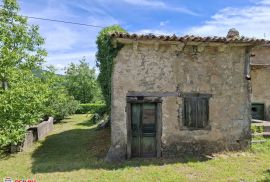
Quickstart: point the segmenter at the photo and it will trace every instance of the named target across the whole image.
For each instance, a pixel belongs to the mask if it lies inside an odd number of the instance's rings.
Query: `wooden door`
[[[131,111],[131,137],[132,135],[131,142],[131,153],[132,157],[140,157],[140,151],[141,136],[140,138],[141,132],[141,112],[141,104],[134,103],[134,104],[130,105],[132,106]]]
[[[156,126],[157,116],[157,104],[155,103],[133,103],[131,106],[131,137],[132,135],[131,142],[131,156],[134,157],[156,157],[157,153],[157,149],[156,148],[157,144],[156,139],[156,130],[157,124]]]

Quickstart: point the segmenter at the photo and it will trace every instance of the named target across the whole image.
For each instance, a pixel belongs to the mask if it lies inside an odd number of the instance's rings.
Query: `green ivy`
[[[96,55],[96,60],[97,58],[96,65],[100,71],[100,73],[98,77],[98,81],[100,84],[103,96],[104,96],[106,107],[107,112],[110,113],[111,99],[111,80],[113,68],[113,61],[114,59],[117,55],[119,51],[123,46],[124,45],[118,44],[114,47],[110,35],[113,32],[126,32],[125,30],[118,25],[112,25],[114,26],[107,27],[101,30],[98,35],[96,43],[98,48],[98,51]]]

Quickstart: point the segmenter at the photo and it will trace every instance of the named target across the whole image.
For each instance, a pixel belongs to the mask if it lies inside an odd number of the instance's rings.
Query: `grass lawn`
[[[91,124],[85,115],[75,115],[54,126],[54,130],[46,139],[35,144],[32,148],[27,151],[0,158],[0,179],[8,176],[14,179],[35,179],[43,182],[78,181],[162,181],[256,181],[270,181],[270,140],[263,144],[256,144],[252,146],[252,150],[244,152],[230,152],[217,155],[211,159],[184,157],[181,159],[162,159],[158,160],[152,159],[136,159],[122,163],[112,164],[107,163],[103,161],[110,144],[110,129],[95,131],[96,126]]]

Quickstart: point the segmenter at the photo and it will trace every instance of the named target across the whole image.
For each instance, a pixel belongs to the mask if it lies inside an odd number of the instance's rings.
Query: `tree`
[[[4,89],[6,89],[8,84],[8,80],[11,79],[13,73],[17,71],[22,69],[26,69],[30,70],[40,66],[43,61],[44,56],[46,56],[46,51],[41,47],[44,43],[44,39],[38,34],[39,26],[31,26],[27,24],[27,19],[23,17],[18,15],[19,7],[16,0],[3,0],[3,7],[0,11],[0,80],[2,83]]]
[[[42,47],[44,40],[38,33],[38,26],[29,26],[26,19],[18,15],[19,8],[16,0],[3,0],[4,5],[2,9],[0,9],[0,148],[6,147],[12,144],[17,144],[21,142],[28,126],[38,123],[46,116],[53,116],[57,119],[62,119],[66,116],[75,112],[78,104],[71,95],[69,96],[63,82],[63,78],[55,74],[55,72],[52,68],[44,72],[41,68],[46,52]]]
[[[79,102],[75,100],[73,96],[69,95],[67,90],[65,86],[65,79],[63,75],[59,75],[55,74],[56,70],[53,66],[49,66],[47,71],[43,71],[40,76],[43,83],[47,87],[46,98],[47,98],[45,103],[44,116],[45,117],[53,116],[55,120],[59,121],[63,119],[67,116],[75,113],[79,106]]]
[[[46,52],[42,47],[44,40],[38,33],[38,26],[29,26],[27,23],[27,19],[18,15],[19,7],[16,0],[3,0],[4,5],[0,10],[0,82],[3,82],[0,85],[0,147],[18,143],[23,138],[27,126],[35,123],[39,121],[43,114],[44,104],[46,101],[45,93],[47,89],[45,85],[42,84],[41,80],[33,75],[32,70],[40,67]]]
[[[98,82],[99,82],[106,105],[107,109],[107,112],[110,112],[111,100],[111,79],[113,68],[113,60],[116,56],[118,52],[122,47],[122,45],[118,44],[115,48],[113,45],[109,34],[113,32],[126,32],[125,30],[118,25],[112,25],[114,26],[107,27],[103,29],[100,31],[98,36],[96,42],[98,49],[98,51],[96,55],[96,66],[99,68],[100,72],[98,76]]]
[[[32,125],[40,121],[43,115],[44,105],[47,99],[45,94],[47,91],[46,85],[42,84],[41,80],[33,75],[31,71],[23,70],[20,72],[13,72],[9,78],[9,84],[10,88],[1,93],[0,94],[0,148],[12,144],[16,144],[20,142],[24,138],[24,134],[26,130],[27,126]]]
[[[97,100],[99,96],[99,90],[98,85],[96,80],[95,69],[90,67],[90,65],[86,62],[85,58],[83,58],[78,65],[77,65],[73,63],[70,64],[66,71],[66,86],[68,91],[70,95],[74,96],[74,98],[82,103],[89,103],[93,102]]]

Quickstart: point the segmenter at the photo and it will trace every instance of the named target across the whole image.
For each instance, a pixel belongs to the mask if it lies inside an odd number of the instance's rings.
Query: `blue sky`
[[[75,0],[37,0],[33,1],[25,0],[18,0],[21,7],[21,14],[31,16],[77,22],[102,26],[107,26],[115,24],[119,24],[129,32],[134,33],[174,34],[181,35],[191,34],[200,35],[214,35],[225,36],[229,28],[234,27],[239,30],[241,35],[252,37],[266,38],[270,39],[270,0],[172,0]],[[96,37],[100,29],[82,26],[72,25],[60,23],[29,19],[30,23],[39,25],[41,34],[46,40],[46,48],[48,52],[47,65],[53,65],[57,67],[60,73],[64,73],[62,69],[72,62],[78,62],[82,57],[86,57],[91,66],[95,67],[95,57],[96,47],[95,43]]]

